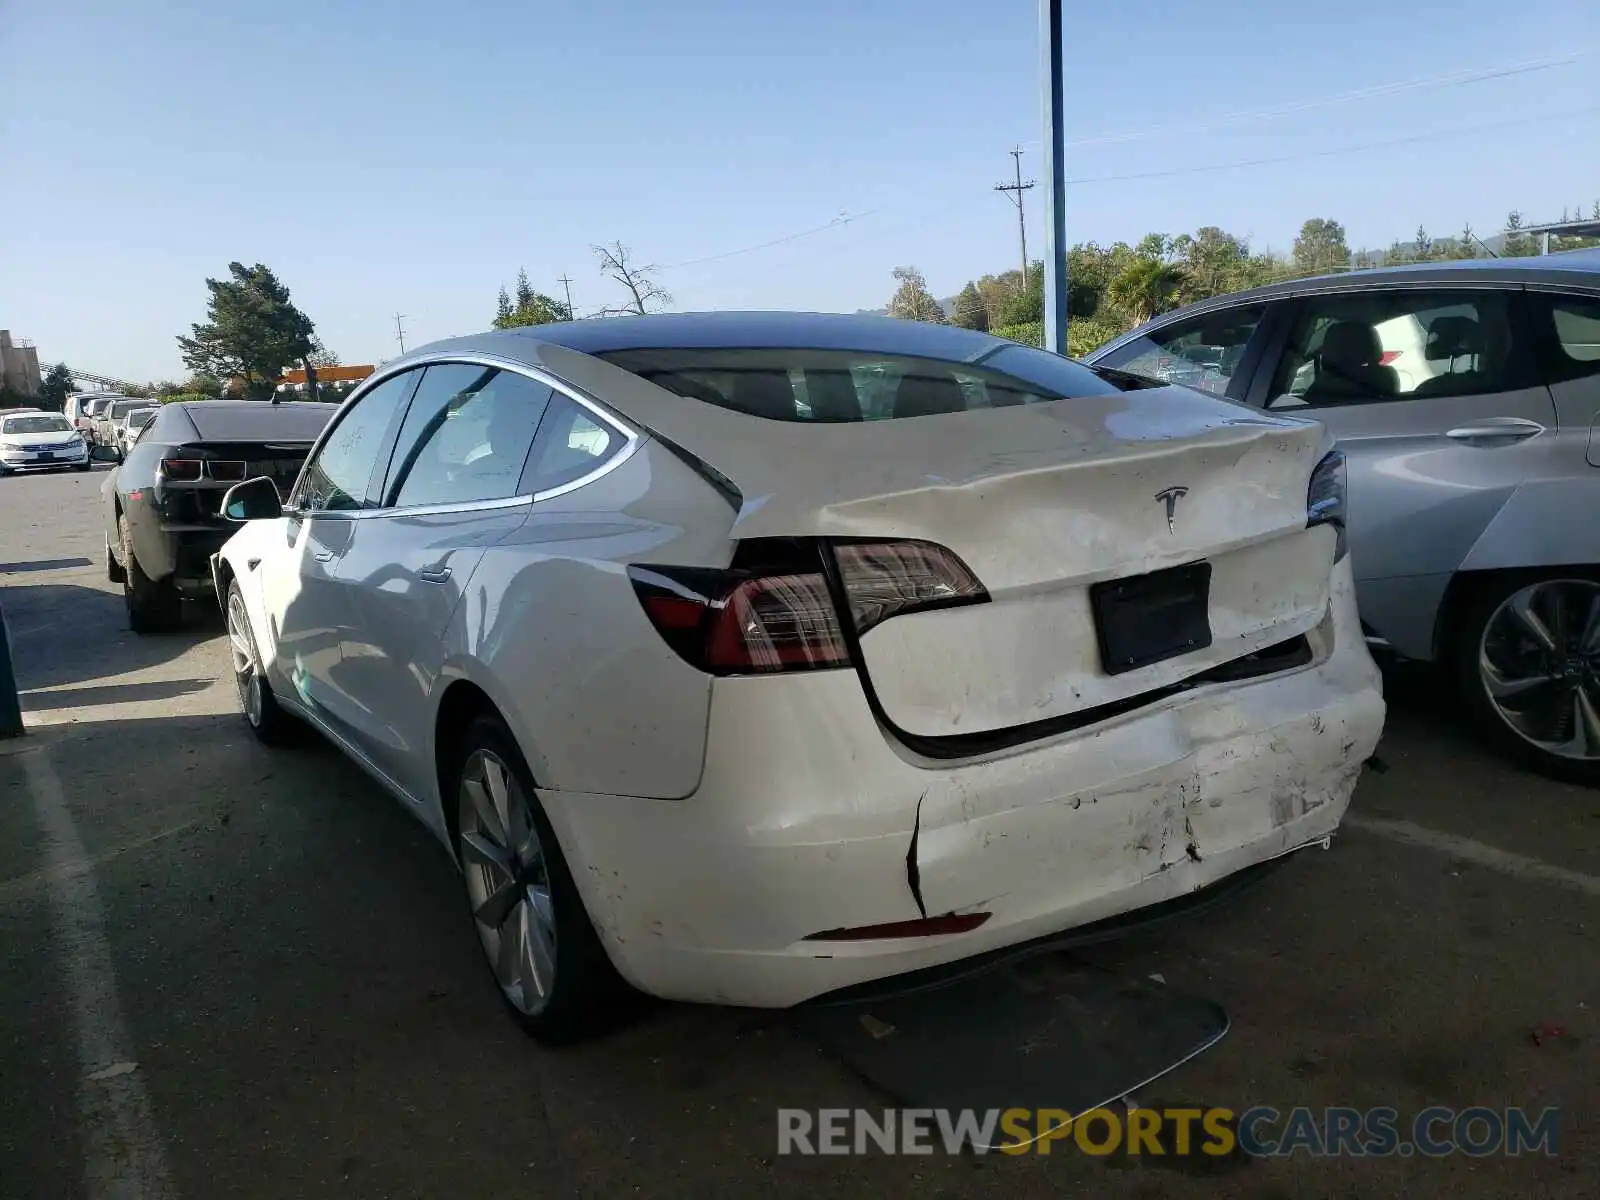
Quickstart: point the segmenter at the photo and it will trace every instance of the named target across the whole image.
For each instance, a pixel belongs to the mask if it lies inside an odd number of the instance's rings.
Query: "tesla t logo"
[[[1170,533],[1175,533],[1175,514],[1178,501],[1188,494],[1189,488],[1181,486],[1174,486],[1165,489],[1155,495],[1154,499],[1164,503],[1166,518]]]

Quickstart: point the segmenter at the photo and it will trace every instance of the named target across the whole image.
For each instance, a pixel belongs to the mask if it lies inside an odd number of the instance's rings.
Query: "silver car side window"
[[[416,371],[404,371],[380,383],[344,412],[302,473],[289,507],[305,511],[344,511],[367,507],[366,496],[385,437],[402,403],[416,381]]]
[[[1513,306],[1516,292],[1491,290],[1391,290],[1306,297],[1273,378],[1268,408],[1277,409],[1398,401],[1507,391],[1520,386]]]
[[[1095,360],[1097,366],[1110,367],[1163,382],[1191,386],[1219,395],[1225,395],[1242,359],[1250,339],[1267,310],[1265,304],[1210,313],[1170,324],[1128,343]]]
[[[550,386],[517,372],[472,364],[448,363],[429,366],[407,414],[393,458],[386,498],[396,507],[467,503],[505,499],[517,494],[525,462],[552,391]]]

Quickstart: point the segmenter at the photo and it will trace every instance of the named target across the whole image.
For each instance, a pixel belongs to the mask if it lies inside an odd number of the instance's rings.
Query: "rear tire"
[[[602,1029],[629,991],[614,969],[594,929],[515,740],[498,717],[485,715],[474,720],[455,744],[447,777],[454,789],[442,799],[456,814],[454,829],[472,923],[503,1001],[525,1033],[552,1044],[570,1043]]]
[[[238,583],[230,583],[225,605],[226,623],[236,687],[242,715],[256,739],[266,745],[279,745],[287,740],[291,730],[288,717],[278,704],[266,678],[249,619],[248,610]]]
[[[168,631],[179,623],[181,612],[181,600],[170,578],[154,581],[146,575],[137,562],[126,515],[119,516],[119,530],[122,546],[122,560],[125,577],[122,582],[125,605],[131,630],[139,635]]]
[[[72,469],[79,472],[85,472],[90,470],[92,465],[92,459],[86,459],[86,461],[80,464],[75,464]]]
[[[1600,579],[1579,569],[1509,574],[1487,578],[1467,594],[1456,614],[1449,664],[1468,716],[1481,733],[1505,754],[1550,777],[1572,783],[1600,785]]]

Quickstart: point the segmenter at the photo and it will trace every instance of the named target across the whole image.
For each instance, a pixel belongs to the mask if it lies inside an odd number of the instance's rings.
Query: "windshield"
[[[109,415],[113,420],[120,419],[135,409],[147,406],[146,402],[137,400],[131,401],[120,401],[112,403]]]
[[[60,432],[65,433],[73,432],[72,427],[62,416],[55,414],[34,415],[7,417],[0,425],[0,435],[34,434]]]
[[[768,419],[796,422],[846,422],[887,420],[1037,403],[1125,390],[1130,385],[1075,362],[1018,345],[986,355],[985,364],[851,350],[796,348],[672,348],[611,351],[597,356],[680,395]]]

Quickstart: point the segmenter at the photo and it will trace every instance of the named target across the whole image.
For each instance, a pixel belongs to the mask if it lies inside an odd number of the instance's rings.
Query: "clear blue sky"
[[[679,308],[775,307],[849,311],[886,302],[895,264],[921,266],[937,295],[1018,260],[1014,212],[990,187],[1010,174],[1012,145],[1033,142],[1024,170],[1041,165],[1035,0],[651,0],[469,0],[451,5],[411,0],[6,0],[0,8],[0,324],[36,341],[42,357],[136,379],[183,376],[174,336],[203,317],[204,281],[234,259],[271,265],[346,363],[394,356],[393,313],[404,312],[409,345],[487,326],[497,288],[524,265],[542,291],[567,272],[580,313],[617,299],[596,271],[590,244],[620,238],[643,260],[678,265],[824,225],[841,212],[870,215],[814,236],[661,273]],[[1511,207],[1543,220],[1600,197],[1600,12],[1596,0],[1458,0],[1454,4],[1350,0],[1330,8],[1256,0],[1069,2],[1069,139],[1162,130],[1073,148],[1069,193],[1069,239],[1105,242],[1214,224],[1282,250],[1308,215],[1343,220],[1353,245],[1385,246],[1424,223],[1432,233],[1496,230]],[[1576,54],[1575,62],[1459,86],[1397,90],[1249,122],[1224,119],[1377,87]],[[1409,143],[1272,165],[1110,181],[1102,177],[1176,171],[1405,138]]]

